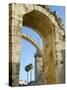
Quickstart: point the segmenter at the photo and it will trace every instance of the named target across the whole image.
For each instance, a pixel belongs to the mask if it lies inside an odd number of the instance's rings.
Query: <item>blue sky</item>
[[[22,39],[24,40],[21,40],[21,54],[20,59],[21,57],[21,61],[20,68],[21,66],[20,71],[20,80],[23,79],[21,80],[26,80],[27,78],[25,77],[27,77],[25,69],[25,66],[30,63],[34,64],[33,65],[32,76],[32,80],[36,79],[35,78],[35,73],[34,75],[35,71],[35,67],[34,69],[35,65],[35,63],[34,54],[36,53],[36,49],[31,43],[26,40]],[[34,39],[38,42],[40,42],[41,46],[42,47],[43,47],[42,44],[43,46],[42,41],[42,40],[40,36],[30,28],[28,27],[24,27],[22,28],[22,32],[23,32],[29,35],[30,36],[34,37],[32,38]],[[30,78],[30,77],[29,76],[29,78]],[[29,79],[29,81],[30,81],[30,80]]]
[[[26,80],[27,78],[26,79],[27,76],[25,70],[25,66],[30,63],[32,63],[34,68],[33,67],[32,74],[32,80],[36,79],[35,78],[35,73],[34,75],[35,71],[35,67],[34,63],[35,63],[34,55],[36,51],[36,48],[29,42],[23,39],[22,41],[21,39],[21,45],[20,58],[20,75],[19,79],[22,80]],[[38,42],[40,42],[41,46],[42,48],[43,46],[42,45],[43,43],[41,38],[38,34],[33,31],[32,30],[32,29],[27,27],[23,27],[22,29],[22,33],[23,32],[31,36]],[[59,6],[49,6],[50,10],[52,11],[56,11],[56,13],[62,18],[64,25],[65,23],[65,7]],[[29,81],[30,81],[30,80],[29,79]]]
[[[49,7],[51,11],[56,11],[56,13],[62,18],[64,25],[65,23],[65,7],[63,6],[49,6]]]

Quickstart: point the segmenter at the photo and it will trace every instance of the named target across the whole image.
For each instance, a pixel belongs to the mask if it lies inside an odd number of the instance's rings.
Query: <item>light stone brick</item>
[[[24,20],[23,16],[28,13],[35,10],[36,12],[36,10],[40,12],[41,16],[40,14],[41,17],[38,20],[40,21],[41,18],[41,20],[42,21],[44,19],[42,19],[43,13],[46,18],[47,15],[48,20],[45,21],[45,20],[42,22],[41,23],[36,23],[36,20],[33,21],[35,22],[34,25],[33,24],[33,22],[29,21],[28,21],[29,23],[27,24],[31,23],[31,26],[36,26],[35,27],[39,29],[35,31],[39,32],[40,35],[41,33],[43,41],[45,41],[44,51],[43,53],[44,69],[43,67],[44,71],[43,76],[41,74],[40,78],[41,77],[39,80],[41,83],[41,79],[43,79],[45,83],[45,77],[46,79],[46,84],[48,84],[57,83],[57,79],[60,77],[58,76],[62,76],[62,72],[61,75],[59,74],[60,75],[56,74],[59,72],[60,69],[62,71],[63,67],[62,69],[63,65],[62,66],[62,67],[57,65],[56,67],[55,64],[56,59],[59,59],[58,60],[58,61],[62,60],[62,56],[61,52],[54,52],[56,51],[60,51],[65,48],[64,45],[64,41],[62,39],[63,34],[64,36],[64,32],[60,27],[59,25],[58,27],[58,23],[55,19],[55,16],[51,14],[50,13],[50,12],[40,6],[29,4],[12,4],[12,8],[10,5],[9,13],[10,11],[9,16],[10,14],[9,19],[9,21],[10,31],[9,31],[11,36],[10,36],[12,39],[12,43],[10,40],[10,49],[12,46],[12,50],[10,50],[10,53],[12,53],[12,62],[13,64],[12,73],[15,72],[13,73],[17,72],[17,70],[15,66],[16,63],[18,63],[18,67],[19,67],[20,53],[20,49],[21,33],[21,28],[23,25],[23,18]],[[15,74],[12,74],[12,80],[13,78],[12,86],[14,86],[18,85],[19,79],[19,73]],[[42,61],[40,65],[40,63],[37,65],[38,69],[38,70],[41,70],[41,68],[39,67],[42,63]],[[49,24],[50,27],[48,28],[49,27],[44,25],[46,25],[45,22]],[[39,71],[38,71],[37,73],[36,71],[37,75],[41,72]],[[55,28],[55,34],[53,30],[53,29]],[[59,39],[61,35],[61,40],[59,40]],[[59,78],[60,82],[62,82],[61,79],[60,80]],[[51,31],[51,33],[47,32],[50,31]],[[42,25],[41,27],[39,26]],[[46,28],[48,29],[43,29]],[[56,57],[57,54],[57,58]],[[48,21],[49,20],[51,21]],[[64,78],[64,75],[63,76]]]

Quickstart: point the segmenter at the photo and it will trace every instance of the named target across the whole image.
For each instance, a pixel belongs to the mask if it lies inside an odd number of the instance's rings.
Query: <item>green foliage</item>
[[[28,64],[25,68],[25,71],[28,72],[29,72],[29,68]]]
[[[32,64],[28,64],[25,68],[26,73],[27,72],[32,69],[33,69],[33,65]]]

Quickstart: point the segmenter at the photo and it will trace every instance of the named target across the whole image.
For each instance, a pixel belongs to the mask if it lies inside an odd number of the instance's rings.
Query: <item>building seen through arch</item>
[[[64,21],[65,7],[61,6],[51,6],[45,5],[27,4],[20,4],[13,3],[9,4],[9,85],[12,86],[20,86],[41,85],[65,83],[65,29],[64,25],[65,23]],[[61,15],[61,10],[60,10],[61,8],[63,13]],[[33,34],[36,33],[37,35]],[[30,31],[27,30],[30,29]],[[23,29],[26,28],[25,30]],[[26,45],[25,43],[26,41]]]

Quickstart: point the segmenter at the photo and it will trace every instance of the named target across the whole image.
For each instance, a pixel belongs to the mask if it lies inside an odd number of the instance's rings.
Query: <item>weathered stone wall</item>
[[[64,82],[64,79],[62,80],[61,81],[60,76],[62,77],[62,68],[64,73],[63,65],[62,67],[57,64],[56,65],[57,59],[59,63],[61,59],[62,61],[62,56],[60,51],[64,49],[64,42],[63,40],[59,40],[60,36],[63,37],[64,33],[64,32],[60,26],[59,25],[56,19],[57,18],[56,15],[53,14],[45,8],[40,7],[42,6],[27,4],[18,4],[14,3],[9,5],[9,34],[10,36],[9,41],[10,55],[9,60],[10,58],[9,62],[9,66],[10,70],[9,75],[10,73],[9,78],[10,82],[9,80],[11,86],[18,86],[19,80],[19,73],[20,57],[20,48],[21,32],[21,27],[25,25],[25,26],[29,26],[30,27],[42,36],[43,41],[45,42],[43,58],[44,70],[44,76],[43,74],[44,78],[43,77],[44,81],[44,85],[45,83],[45,77],[46,79],[46,84],[51,84],[55,83]],[[59,68],[61,69],[61,72],[58,71],[60,71]],[[58,45],[57,43],[56,41],[58,41]],[[59,51],[56,50],[58,49]],[[57,58],[58,55],[58,60]],[[64,77],[64,74],[63,76]]]
[[[10,49],[9,55],[10,53],[9,60],[10,58],[9,63],[9,78],[10,82],[9,80],[10,83],[8,83],[12,86],[18,86],[19,78],[19,69],[20,61],[19,63],[20,57],[20,46],[21,34],[22,20],[22,18],[21,20],[18,16],[17,18],[17,13],[15,11],[15,4],[10,4],[9,7],[9,51]]]
[[[56,69],[57,79],[58,83],[64,83],[65,81],[65,34],[64,30],[56,28],[55,29],[55,39],[56,37],[55,41],[55,45],[56,59]]]
[[[47,35],[46,43],[44,48],[45,52],[44,50],[45,53],[44,58],[45,58],[44,61],[44,70],[45,74],[44,74],[46,78],[46,84],[55,84],[56,82],[56,73],[55,60],[56,60],[55,55],[55,41],[54,32],[52,32],[48,37]]]

